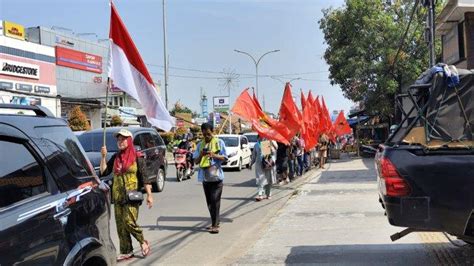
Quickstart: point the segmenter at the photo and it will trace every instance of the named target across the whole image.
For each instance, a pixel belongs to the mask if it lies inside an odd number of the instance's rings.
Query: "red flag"
[[[258,109],[262,110],[263,113],[263,109],[262,109],[257,97],[256,98],[255,91],[253,91],[253,99]]]
[[[258,100],[256,101],[250,96],[247,89],[245,89],[236,100],[231,112],[238,115],[251,123],[255,131],[259,132],[259,135],[268,139],[273,140],[289,145],[288,140],[277,130],[282,127],[278,122],[271,118],[267,115],[257,106]]]
[[[328,134],[331,129],[332,124],[331,121],[328,109],[327,108],[324,99],[324,97],[322,97],[322,109],[323,125],[323,132]]]
[[[302,90],[301,92],[301,104],[302,110],[304,110],[306,103],[305,95],[304,94]]]
[[[279,112],[279,122],[287,127],[287,132],[282,132],[288,141],[292,139],[301,129],[301,114],[296,105],[293,99],[291,89],[291,85],[288,81],[286,84],[281,104]]]
[[[343,111],[341,111],[338,116],[333,125],[334,127],[335,134],[338,136],[341,136],[347,134],[351,134],[352,132],[352,130],[349,125],[344,115]]]

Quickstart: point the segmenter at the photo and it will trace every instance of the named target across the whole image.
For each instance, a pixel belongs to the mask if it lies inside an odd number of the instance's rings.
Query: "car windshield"
[[[244,135],[247,137],[248,141],[252,143],[256,143],[257,141],[257,139],[258,135],[254,134],[250,134],[248,135]]]
[[[84,133],[77,137],[84,148],[85,152],[100,152],[101,148],[103,144],[103,133]],[[113,135],[113,133],[109,132],[111,133],[106,133],[106,143],[107,151],[110,152],[117,152],[118,148],[116,139]]]
[[[239,141],[238,137],[218,137],[223,140],[227,148],[228,147],[237,147],[239,145]]]

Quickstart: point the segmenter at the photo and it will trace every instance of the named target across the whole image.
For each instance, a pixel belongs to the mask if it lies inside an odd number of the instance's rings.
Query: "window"
[[[238,147],[239,143],[239,141],[238,137],[218,137],[224,141],[226,147]]]
[[[0,151],[8,151],[8,155],[5,153],[0,154],[0,176],[0,208],[3,208],[18,202],[40,194],[46,192],[46,187],[42,168],[35,159],[27,148],[23,144],[0,140]]]
[[[71,130],[66,126],[53,126],[51,127],[36,127],[35,130],[40,138],[38,142],[45,147],[44,151],[50,154],[45,154],[53,163],[56,167],[54,169],[60,178],[67,175],[71,175],[74,177],[83,177],[92,176],[92,169],[90,168],[83,149],[76,136],[72,134]]]
[[[153,134],[153,136],[155,140],[155,142],[157,146],[161,146],[165,145],[162,139],[159,135],[155,134]]]
[[[152,136],[151,133],[143,133],[141,134],[143,146],[142,147],[143,149],[147,149],[152,148],[157,146],[155,142],[155,140]]]
[[[125,105],[123,103],[123,97],[119,97],[119,106],[123,107],[121,106]]]

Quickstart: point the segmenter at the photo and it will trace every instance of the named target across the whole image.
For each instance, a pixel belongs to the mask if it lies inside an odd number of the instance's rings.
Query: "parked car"
[[[403,119],[385,144],[379,146],[375,159],[378,178],[380,202],[385,210],[389,223],[395,226],[408,228],[392,236],[394,241],[412,232],[421,231],[436,231],[448,233],[474,245],[474,202],[473,198],[474,184],[474,144],[472,126],[474,118],[472,95],[474,95],[474,72],[459,69],[461,83],[454,88],[447,85],[447,78],[442,72],[434,76],[430,84],[412,85],[405,94],[397,97],[404,101]]]
[[[137,151],[139,151],[143,154],[145,161],[145,168],[144,179],[151,180],[152,182],[152,192],[160,192],[164,190],[167,172],[166,147],[162,139],[155,129],[142,127],[129,127],[127,128],[133,135],[133,143]],[[96,129],[83,133],[78,137],[96,172],[99,172],[101,156],[100,151],[103,144],[103,129]],[[118,152],[118,147],[114,134],[120,130],[120,127],[111,127],[106,129],[106,146],[108,151],[107,160],[111,158],[114,153]],[[112,174],[104,178],[112,183]]]
[[[110,209],[109,192],[104,184],[100,183],[81,145],[64,120],[56,118],[45,107],[4,104],[0,104],[0,250],[0,265],[114,265],[116,261],[116,251],[111,239],[109,225],[111,213]]]
[[[226,146],[226,151],[228,158],[228,160],[222,164],[222,168],[231,168],[241,170],[243,166],[250,167],[251,159],[251,153],[247,137],[240,135],[226,134],[221,135],[216,136],[223,140]]]

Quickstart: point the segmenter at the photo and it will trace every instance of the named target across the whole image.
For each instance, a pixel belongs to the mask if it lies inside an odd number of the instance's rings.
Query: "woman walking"
[[[107,149],[103,146],[101,152],[102,157],[100,165],[100,170],[101,176],[108,176],[113,170],[113,175],[112,198],[114,202],[114,207],[116,224],[120,245],[120,254],[117,259],[119,261],[134,257],[131,235],[140,243],[142,255],[147,256],[150,252],[150,246],[148,241],[144,239],[143,231],[137,225],[138,213],[140,203],[134,203],[129,201],[127,197],[127,191],[140,189],[139,187],[137,157],[136,151],[133,145],[132,133],[122,128],[116,135],[118,147],[119,151],[113,155],[109,161],[106,161]],[[153,204],[153,200],[151,192],[151,184],[147,183],[144,184],[147,195],[147,204],[150,209]]]
[[[257,141],[254,147],[251,165],[256,164],[255,170],[256,180],[258,191],[256,201],[260,201],[265,198],[267,199],[271,199],[271,191],[272,185],[276,183],[275,171],[274,162],[274,157],[276,153],[276,147],[273,147],[274,143],[270,142],[271,147],[270,150],[271,154],[264,155],[262,152],[262,139],[259,135]]]
[[[198,181],[203,183],[203,187],[206,199],[207,206],[211,217],[211,224],[208,228],[209,233],[218,235],[220,226],[220,205],[223,186],[224,174],[221,165],[226,159],[225,145],[224,141],[218,138],[213,135],[213,126],[208,123],[201,124],[201,130],[204,138],[197,146],[196,150],[193,155],[196,164],[199,164]]]

